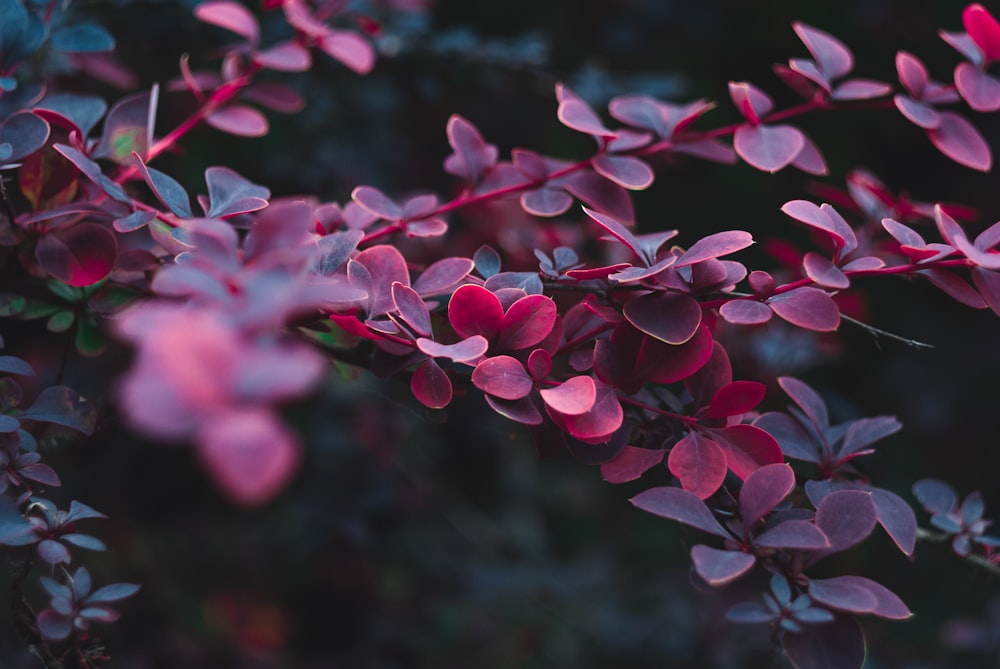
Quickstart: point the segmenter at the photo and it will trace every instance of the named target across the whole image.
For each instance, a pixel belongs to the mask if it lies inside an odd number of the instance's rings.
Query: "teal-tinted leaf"
[[[55,333],[64,332],[72,326],[75,320],[75,315],[74,311],[64,310],[56,313],[49,317],[46,326],[49,331]]]
[[[40,393],[31,407],[18,414],[18,418],[59,424],[73,429],[88,435],[92,434],[96,425],[97,415],[93,405],[70,388],[62,386],[54,386],[45,389]]]
[[[72,53],[90,53],[111,51],[115,45],[115,41],[111,34],[102,27],[94,23],[88,22],[59,29],[51,35],[51,46],[57,50]]]
[[[26,305],[26,300],[23,296],[9,293],[4,293],[0,295],[0,317],[6,317],[13,316],[23,311]]]

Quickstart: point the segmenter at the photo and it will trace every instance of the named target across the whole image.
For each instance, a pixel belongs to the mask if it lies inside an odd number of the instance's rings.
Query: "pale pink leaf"
[[[798,129],[788,125],[741,125],[734,133],[734,148],[739,156],[752,166],[763,171],[776,172],[789,164],[798,156],[805,144],[804,136]]]

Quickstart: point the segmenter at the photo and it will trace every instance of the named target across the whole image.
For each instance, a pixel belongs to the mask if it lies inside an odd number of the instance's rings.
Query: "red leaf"
[[[967,32],[981,50],[987,61],[992,61],[1000,59],[1000,24],[984,6],[978,3],[967,5],[962,16],[963,24]]]
[[[601,465],[601,473],[603,478],[610,483],[622,483],[638,479],[649,469],[661,463],[665,454],[663,450],[642,448],[626,445],[620,454],[612,460]]]
[[[433,359],[428,359],[417,368],[411,378],[411,389],[415,397],[428,408],[437,409],[447,406],[451,402],[453,392],[450,380],[445,372]]]
[[[483,397],[488,405],[499,414],[513,421],[528,425],[540,425],[545,420],[529,396],[516,400],[503,400],[488,394]]]
[[[521,362],[510,356],[503,355],[486,358],[477,365],[471,377],[472,384],[487,394],[506,400],[516,400],[527,396],[533,388],[533,382]]]
[[[596,397],[596,388],[591,376],[573,376],[558,386],[540,390],[540,395],[547,406],[562,414],[569,415],[578,415],[588,411],[593,407]]]
[[[90,286],[106,278],[114,267],[117,250],[117,239],[111,231],[96,223],[84,222],[46,235],[37,243],[35,255],[40,266],[47,272],[64,283],[73,286]]]
[[[783,456],[780,446],[773,436],[761,429],[752,425],[739,424],[720,429],[710,430],[711,437],[718,442],[725,452],[729,469],[741,479],[745,479],[756,470],[766,465],[783,462]]]
[[[221,131],[238,136],[253,137],[261,137],[268,133],[269,125],[266,117],[258,110],[250,106],[239,104],[232,104],[206,115],[205,120],[207,124]]]
[[[704,417],[713,418],[721,418],[731,416],[739,416],[755,408],[763,399],[766,393],[766,388],[764,384],[752,381],[736,381],[728,384],[719,389],[714,395]]]
[[[991,169],[992,155],[989,145],[975,127],[960,115],[950,112],[939,112],[941,123],[937,128],[928,131],[928,137],[937,149],[956,162],[976,170],[987,172]]]
[[[601,383],[595,383],[596,393],[596,399],[592,407],[587,411],[578,415],[567,415],[561,414],[567,432],[575,438],[584,441],[604,441],[621,426],[623,418],[623,411],[614,388]]]
[[[504,318],[503,308],[495,295],[483,287],[473,284],[460,286],[453,294],[448,305],[448,316],[452,327],[459,336],[466,337],[480,335],[491,341],[500,331]]]
[[[691,296],[680,293],[657,292],[641,296],[627,303],[623,310],[624,316],[637,329],[663,342],[674,345],[683,344],[693,337],[701,323],[702,313],[699,303]]]
[[[823,332],[835,331],[840,325],[840,313],[836,303],[825,291],[812,287],[801,287],[769,298],[767,303],[776,314],[785,320],[802,328]]]
[[[751,553],[746,553],[738,551],[716,549],[703,545],[697,545],[691,548],[691,556],[693,564],[699,576],[712,586],[720,586],[728,584],[747,573],[756,563],[756,557]]]
[[[667,461],[669,470],[680,480],[682,487],[696,495],[701,499],[706,499],[716,492],[723,482],[727,472],[726,458],[722,448],[715,442],[692,430],[671,448]]]
[[[736,129],[734,136],[734,148],[738,155],[752,166],[763,171],[776,172],[791,163],[802,150],[805,145],[805,138],[798,129],[788,125],[743,125]]]
[[[514,302],[507,310],[503,317],[497,342],[498,348],[508,350],[519,350],[533,346],[544,340],[554,327],[557,316],[557,309],[553,299],[543,295],[528,295]]]
[[[708,327],[702,324],[691,339],[680,345],[670,345],[651,337],[644,337],[639,349],[635,369],[636,375],[654,382],[666,384],[682,380],[699,370],[711,358],[714,341]]]

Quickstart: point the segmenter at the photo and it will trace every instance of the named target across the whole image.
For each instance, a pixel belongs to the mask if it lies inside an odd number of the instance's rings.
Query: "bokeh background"
[[[127,364],[128,352],[114,349],[99,360],[71,358],[65,381],[101,406],[103,428],[88,442],[49,434],[50,460],[65,481],[54,500],[79,499],[112,517],[89,525],[113,550],[85,559],[98,579],[142,582],[142,593],[123,605],[123,620],[101,632],[117,667],[133,669],[328,669],[623,667],[697,669],[786,666],[771,654],[764,629],[722,624],[724,610],[761,586],[755,581],[701,593],[688,580],[688,551],[698,534],[634,510],[627,500],[649,482],[612,487],[568,454],[542,458],[523,431],[495,416],[475,394],[460,397],[444,412],[429,413],[411,398],[406,384],[343,368],[313,397],[286,410],[306,446],[305,467],[286,494],[262,511],[234,508],[211,486],[187,448],[148,444],[123,429],[110,402],[113,373]],[[309,102],[296,116],[270,115],[272,130],[265,139],[238,139],[203,128],[158,167],[197,191],[205,166],[228,165],[279,195],[308,194],[344,203],[355,185],[372,184],[395,196],[428,190],[449,195],[457,185],[440,167],[448,148],[443,127],[453,112],[472,120],[504,156],[518,145],[567,159],[587,156],[589,141],[556,121],[555,82],[563,82],[600,108],[614,95],[639,92],[679,102],[703,97],[720,101],[704,124],[721,125],[738,120],[727,101],[726,81],[748,79],[788,104],[794,101],[770,67],[806,53],[790,27],[798,19],[840,37],[856,52],[856,75],[894,81],[894,51],[905,48],[924,59],[936,79],[947,80],[959,57],[936,36],[939,29],[960,30],[963,3],[943,0],[877,0],[826,2],[707,0],[509,0],[503,4],[454,0],[373,0],[350,4],[382,20],[379,65],[364,78],[321,56],[311,72],[287,79]],[[772,381],[770,408],[785,405],[773,377],[795,373],[821,391],[838,420],[894,413],[905,426],[861,465],[876,483],[909,499],[912,481],[932,475],[950,481],[963,495],[978,488],[999,518],[997,407],[1000,396],[1000,318],[956,305],[927,284],[885,279],[866,284],[865,314],[874,325],[937,347],[923,352],[845,326],[835,340],[776,329],[765,337],[734,334],[736,373]],[[980,225],[1000,219],[998,178],[964,169],[935,152],[920,130],[889,111],[807,117],[800,123],[825,153],[831,173],[821,180],[789,169],[777,175],[690,160],[663,161],[652,189],[635,196],[640,228],[680,228],[682,243],[731,227],[810,244],[807,236],[778,211],[783,202],[815,192],[816,184],[841,187],[849,170],[863,165],[917,200],[966,202],[980,208]],[[936,545],[919,544],[914,562],[904,558],[883,535],[823,565],[828,574],[859,573],[880,580],[901,594],[917,615],[905,624],[866,620],[871,669],[986,668],[1000,665],[1000,582]],[[204,54],[230,37],[192,18],[193,1],[92,0],[78,5],[113,32],[139,87],[172,80],[184,52],[196,66],[215,67]],[[528,241],[518,213],[510,208],[457,215],[453,226],[482,235],[484,224],[514,260]],[[8,338],[8,351],[44,368],[44,351],[61,350],[56,337],[28,326]],[[38,663],[16,647],[4,610],[0,615],[0,666],[22,669]],[[157,126],[162,133],[190,109],[183,96],[165,96]],[[63,83],[116,99],[122,93],[97,82],[68,79]],[[994,147],[1000,147],[998,119],[972,116]],[[265,42],[282,36],[281,22],[265,22]],[[758,249],[749,262],[769,263]]]

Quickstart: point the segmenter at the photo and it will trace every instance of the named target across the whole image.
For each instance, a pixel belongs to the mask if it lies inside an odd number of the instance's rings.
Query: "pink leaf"
[[[921,99],[929,81],[929,76],[925,66],[920,59],[905,51],[898,51],[895,61],[899,80],[910,95],[917,99]]]
[[[471,379],[473,384],[485,393],[504,400],[516,400],[527,396],[533,388],[533,382],[521,362],[510,356],[503,355],[486,358],[478,364],[473,372]]]
[[[519,350],[533,346],[541,342],[548,336],[555,324],[557,313],[556,305],[552,299],[543,295],[527,295],[513,303],[503,316],[497,341],[498,349]]]
[[[483,287],[471,283],[458,288],[451,297],[448,307],[448,316],[452,327],[459,336],[466,337],[481,335],[487,339],[493,339],[500,331],[504,318],[503,308],[495,295]]]
[[[208,471],[222,490],[234,501],[245,506],[259,506],[269,501],[287,485],[299,465],[300,451],[295,439],[277,420],[271,412],[263,410],[248,410],[213,418],[197,433],[198,452]]]
[[[600,137],[614,137],[616,133],[606,128],[600,118],[592,108],[580,98],[560,84],[557,88],[557,95],[560,99],[557,115],[560,121],[568,127],[580,132]]]
[[[697,545],[691,548],[691,556],[693,564],[699,576],[712,586],[720,586],[725,585],[739,578],[748,572],[756,563],[756,557],[751,553],[729,550],[722,550],[703,545]]]
[[[448,292],[465,279],[471,272],[474,266],[472,259],[463,257],[448,257],[437,261],[426,267],[413,283],[413,288],[421,297],[425,297],[442,294]]]
[[[357,73],[363,75],[371,71],[375,63],[375,51],[371,44],[355,33],[347,31],[336,30],[320,38],[319,45],[323,51]]]
[[[578,415],[588,411],[592,408],[596,399],[596,389],[593,379],[589,376],[573,376],[558,386],[540,390],[540,395],[547,406],[562,414],[569,415]]]
[[[221,218],[260,210],[266,207],[271,194],[269,190],[265,187],[251,182],[230,168],[218,166],[206,168],[205,175],[210,205],[208,209],[208,216],[215,218]]]
[[[252,44],[256,44],[259,37],[259,28],[257,20],[252,13],[239,3],[226,0],[213,0],[199,3],[195,8],[194,13],[197,18],[203,21],[229,30],[243,37]]]
[[[956,162],[976,170],[987,172],[991,169],[992,155],[989,145],[975,127],[960,115],[950,112],[939,112],[941,123],[937,128],[928,131],[928,137],[937,149]]]
[[[398,282],[405,286],[409,286],[410,282],[406,261],[399,250],[392,246],[386,245],[376,245],[359,252],[352,261],[363,266],[371,276],[372,285],[369,291],[368,310],[368,317],[380,316],[395,309],[395,305],[392,299],[391,287],[394,282]]]
[[[971,272],[973,281],[986,303],[996,314],[1000,315],[1000,275],[996,272],[983,269],[978,267],[974,267]]]
[[[795,477],[791,467],[783,463],[775,463],[759,468],[747,476],[739,495],[739,504],[743,525],[747,530],[751,528],[768,513],[792,491],[795,485]]]
[[[416,343],[419,350],[427,355],[436,358],[446,358],[457,362],[470,363],[477,360],[486,353],[489,343],[485,338],[479,335],[473,335],[456,343],[450,344],[444,344],[425,338],[418,338]]]
[[[626,445],[620,454],[612,460],[601,465],[601,476],[610,483],[622,483],[638,479],[648,470],[662,462],[665,451],[657,449],[647,449]]]
[[[633,157],[602,154],[592,159],[592,164],[595,170],[607,178],[623,187],[633,190],[642,190],[647,188],[653,183],[654,177],[653,170],[642,160]]]
[[[768,95],[752,84],[745,82],[729,82],[729,89],[730,96],[735,106],[751,125],[756,126],[761,122],[761,118],[767,115],[773,107],[773,102]]]
[[[293,41],[288,41],[260,51],[254,55],[254,62],[262,67],[278,71],[293,72],[299,72],[308,71],[312,64],[312,58],[309,49],[303,45]]]
[[[110,230],[96,223],[84,222],[45,235],[38,243],[35,250],[35,256],[40,266],[48,273],[66,284],[79,287],[92,285],[106,278],[114,267],[117,250],[117,239]]]
[[[715,442],[692,430],[671,448],[667,461],[669,470],[679,479],[684,490],[690,491],[701,499],[706,499],[716,492],[723,482],[727,472],[726,458],[722,448]]]
[[[727,321],[734,324],[747,325],[755,325],[768,322],[771,318],[773,313],[770,307],[763,303],[752,300],[738,299],[727,302],[720,307],[719,314]]]
[[[667,384],[682,380],[699,370],[711,358],[714,342],[710,330],[705,324],[696,330],[695,335],[685,343],[678,345],[667,344],[653,337],[645,336],[639,348],[635,371],[641,376],[655,382]]]
[[[941,119],[939,114],[932,106],[917,101],[912,98],[900,95],[894,96],[894,103],[897,108],[903,115],[907,119],[918,126],[925,129],[932,129],[941,125]]]
[[[547,217],[559,216],[567,211],[573,203],[573,197],[562,190],[555,188],[544,187],[525,192],[521,195],[520,200],[523,209],[528,213],[536,216]]]
[[[250,106],[239,104],[232,104],[206,115],[205,120],[207,124],[221,131],[238,136],[253,137],[261,137],[268,133],[269,125],[266,117],[258,110]]]
[[[789,164],[798,156],[805,144],[804,136],[798,129],[788,125],[742,125],[734,133],[734,148],[739,156],[752,166],[763,171],[776,172]]]
[[[851,79],[834,88],[831,98],[835,100],[862,100],[875,98],[884,96],[892,92],[892,86],[884,82],[865,79]]]
[[[825,291],[812,287],[801,287],[769,298],[768,304],[777,315],[794,325],[807,329],[823,332],[835,331],[840,325],[840,313],[836,303]]]
[[[634,212],[631,197],[626,189],[596,173],[589,170],[579,170],[558,181],[567,191],[597,211],[612,217],[625,224],[630,225],[634,222]]]
[[[954,75],[955,84],[962,97],[969,105],[973,109],[980,112],[993,112],[1000,108],[1000,80],[967,62],[963,62],[956,67]]]
[[[807,276],[820,286],[833,289],[845,289],[849,287],[850,281],[843,271],[827,258],[809,251],[803,258],[803,267]]]
[[[702,315],[701,308],[697,300],[688,295],[668,292],[657,292],[641,296],[627,303],[623,310],[625,318],[637,329],[665,343],[674,345],[683,344],[693,337],[701,323]]]
[[[415,397],[428,408],[439,409],[448,405],[452,398],[453,391],[451,382],[444,370],[432,358],[424,362],[415,370],[411,380],[411,389]]]
[[[792,162],[793,166],[801,170],[814,175],[822,176],[828,174],[828,168],[821,152],[814,142],[807,136],[803,133],[804,145],[802,149]]]
[[[392,282],[390,293],[397,312],[402,319],[412,330],[416,334],[423,337],[430,337],[432,330],[430,314],[426,305],[415,290],[398,282]]]
[[[853,67],[853,58],[849,49],[840,41],[826,33],[801,22],[794,22],[793,29],[803,42],[817,63],[820,70],[827,80],[833,80],[848,74]]]
[[[623,418],[623,411],[614,388],[601,383],[595,383],[596,397],[594,404],[588,411],[577,415],[562,415],[566,430],[572,436],[583,441],[604,441],[621,426]]]

